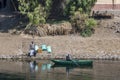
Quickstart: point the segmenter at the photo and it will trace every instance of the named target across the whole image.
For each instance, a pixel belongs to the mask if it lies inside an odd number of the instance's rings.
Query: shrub
[[[82,28],[81,34],[80,32],[81,36],[85,37],[89,37],[93,34],[93,30],[90,28],[84,28],[83,30]]]
[[[71,21],[73,28],[74,30],[75,28],[75,32],[80,32],[81,35],[85,37],[90,36],[94,33],[94,28],[97,24],[97,22],[92,18],[88,18],[90,17],[86,14],[81,13],[79,11],[75,12],[76,13],[72,16],[71,17]]]
[[[85,25],[85,21],[88,17],[88,15],[84,14],[82,14],[78,11],[76,11],[73,16],[72,15],[70,20],[72,25],[75,30],[75,32],[77,32],[81,31],[82,27],[83,29]]]
[[[82,30],[81,32],[81,36],[86,37],[87,37],[91,36],[94,32],[94,28],[97,24],[97,23],[94,19],[90,18],[85,21],[85,26]]]
[[[65,3],[66,6],[64,10],[64,15],[70,17],[68,16],[74,15],[74,12],[79,11],[83,13],[90,14],[91,10],[91,9],[94,5],[97,0],[66,0],[66,5]]]
[[[51,0],[46,0],[45,2],[45,6],[44,6],[37,1],[39,0],[18,0],[19,2],[19,9],[22,14],[27,16],[29,20],[29,25],[28,23],[27,27],[36,26],[40,24],[41,24],[45,23],[47,18],[49,14],[51,4]]]
[[[85,23],[86,27],[92,28],[96,26],[97,24],[97,22],[92,18],[90,18],[86,20]]]

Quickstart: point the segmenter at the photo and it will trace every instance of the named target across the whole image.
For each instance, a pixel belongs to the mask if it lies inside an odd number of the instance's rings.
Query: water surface
[[[87,67],[83,68],[75,67],[74,68],[70,67],[52,67],[53,63],[51,61],[47,60],[28,61],[22,61],[24,62],[18,61],[10,61],[0,60],[0,80],[120,80],[120,61],[115,61],[103,60],[105,61],[101,60],[94,60],[93,65],[93,67]]]

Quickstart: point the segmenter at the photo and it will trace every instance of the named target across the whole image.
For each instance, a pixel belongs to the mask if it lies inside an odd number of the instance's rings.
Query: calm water
[[[50,61],[38,60],[40,61],[26,61],[22,62],[18,61],[4,61],[6,60],[2,61],[1,59],[0,64],[0,80],[120,80],[120,61],[94,61],[93,66],[94,67],[78,68],[62,67],[54,67],[54,68],[52,67],[53,63]]]

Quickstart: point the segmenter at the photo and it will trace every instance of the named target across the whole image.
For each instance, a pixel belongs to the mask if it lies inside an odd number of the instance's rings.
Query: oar
[[[78,66],[81,66],[73,60],[70,60]]]

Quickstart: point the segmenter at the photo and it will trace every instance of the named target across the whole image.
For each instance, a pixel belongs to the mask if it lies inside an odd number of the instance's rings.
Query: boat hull
[[[55,63],[53,64],[64,66],[81,66],[79,67],[86,66],[92,66],[93,65],[93,61],[91,60],[73,60],[69,61],[63,60],[50,60]]]

